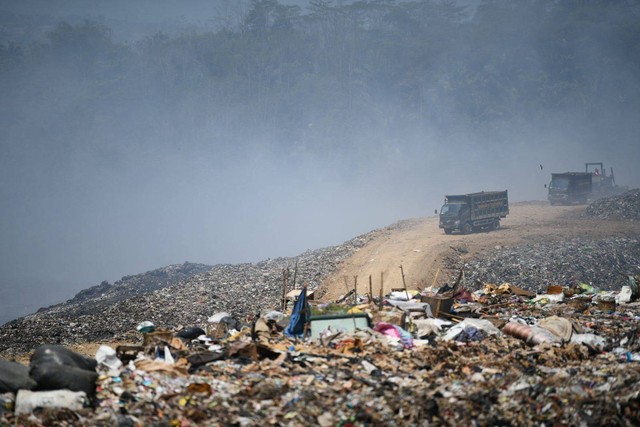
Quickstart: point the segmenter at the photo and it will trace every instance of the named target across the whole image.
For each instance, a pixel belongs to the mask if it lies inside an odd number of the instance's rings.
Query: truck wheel
[[[444,228],[444,233],[448,235],[452,233],[452,229],[448,228]]]
[[[468,223],[465,223],[462,229],[462,233],[465,234],[469,234],[471,233],[473,229],[471,223],[467,222]]]

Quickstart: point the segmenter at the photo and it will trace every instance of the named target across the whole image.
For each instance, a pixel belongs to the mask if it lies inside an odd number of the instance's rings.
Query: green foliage
[[[88,21],[78,25],[61,23],[49,33],[46,41],[27,46],[0,45],[0,80],[7,96],[1,103],[5,123],[28,128],[34,118],[60,140],[103,131],[129,137],[156,129],[164,136],[167,128],[178,137],[191,134],[198,128],[237,138],[210,138],[209,144],[221,146],[265,135],[276,136],[278,149],[315,154],[330,154],[338,147],[360,151],[375,142],[363,138],[355,148],[352,136],[364,130],[393,133],[407,127],[502,127],[528,120],[575,116],[588,121],[612,111],[639,111],[640,100],[640,6],[638,2],[528,0],[517,2],[505,0],[483,1],[475,11],[449,2],[426,0],[407,2],[372,0],[352,2],[312,1],[307,10],[281,4],[276,0],[253,0],[239,27],[210,32],[196,31],[173,37],[157,34],[133,45],[114,43],[109,28]],[[17,112],[10,102],[20,99],[22,112]]]
[[[327,304],[321,307],[315,306],[311,306],[311,315],[314,316],[324,315],[339,314],[346,314],[350,308],[343,305],[332,303]]]

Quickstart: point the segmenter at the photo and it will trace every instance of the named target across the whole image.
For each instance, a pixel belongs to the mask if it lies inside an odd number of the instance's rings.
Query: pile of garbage
[[[210,267],[200,264],[187,263],[173,268],[167,267],[135,276],[128,276],[112,285],[105,284],[80,293],[70,300],[0,326],[0,354],[19,354],[34,350],[38,345],[55,343],[63,345],[104,340],[127,340],[139,322],[148,320],[171,327],[196,323],[207,318],[211,311],[228,311],[238,318],[242,318],[277,307],[282,299],[283,275],[287,274],[289,287],[299,286],[303,279],[311,289],[316,289],[324,278],[336,269],[339,264],[380,233],[387,233],[394,229],[405,227],[406,220],[354,238],[338,246],[306,251],[297,257],[270,259],[253,264],[249,263],[233,265],[223,264]],[[182,275],[189,275],[183,281],[171,282]],[[203,270],[198,274],[191,274]]]
[[[595,217],[602,219],[615,219],[640,220],[640,189],[633,189],[622,194],[597,200],[591,203],[586,210],[586,216]]]
[[[175,264],[148,271],[141,274],[124,276],[113,284],[104,281],[99,285],[82,290],[65,303],[41,309],[40,311],[57,312],[65,312],[69,314],[80,315],[88,314],[99,311],[113,303],[177,284],[199,274],[209,271],[213,267],[205,264],[186,262],[182,264]]]
[[[512,283],[533,292],[540,292],[550,285],[574,286],[583,283],[592,283],[604,290],[617,290],[626,284],[625,272],[636,271],[640,263],[640,240],[633,238],[612,237],[603,239],[577,238],[569,240],[551,240],[512,247],[497,247],[483,254],[482,258],[469,261],[465,269],[466,286],[474,289],[476,281],[493,283],[501,281]],[[459,264],[451,268],[463,268]]]
[[[304,286],[289,312],[275,311],[241,320],[226,312],[213,313],[196,324],[171,329],[147,320],[137,324],[135,342],[113,348],[105,342],[91,359],[57,345],[42,345],[33,352],[28,366],[9,360],[0,360],[0,424],[4,425],[171,426],[222,425],[256,426],[261,425],[530,425],[534,424],[607,425],[640,425],[640,276],[629,276],[620,291],[602,291],[583,283],[574,287],[554,285],[537,294],[508,283],[483,283],[475,292],[465,288],[461,273],[454,284],[423,290],[395,289],[381,299],[369,294],[349,295],[327,304],[310,300],[311,292]]]

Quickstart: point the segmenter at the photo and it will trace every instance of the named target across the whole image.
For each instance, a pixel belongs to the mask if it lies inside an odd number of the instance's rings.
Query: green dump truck
[[[548,188],[548,199],[551,205],[561,205],[586,204],[592,192],[592,173],[572,172],[566,172],[564,173],[552,173],[552,178]]]
[[[440,211],[439,220],[439,228],[442,228],[446,234],[450,234],[456,230],[464,234],[482,230],[493,230],[499,228],[501,218],[505,218],[509,212],[508,197],[507,190],[504,191],[480,192],[461,195],[449,195],[445,196],[445,202]]]

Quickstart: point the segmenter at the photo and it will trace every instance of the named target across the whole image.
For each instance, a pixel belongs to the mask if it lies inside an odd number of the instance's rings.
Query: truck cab
[[[552,178],[548,188],[548,199],[551,205],[561,205],[586,204],[589,197],[592,191],[592,173],[570,172],[564,173],[552,173]]]
[[[464,225],[469,223],[470,213],[469,205],[463,201],[456,201],[448,202],[447,200],[441,208],[440,213],[440,228],[443,228],[446,234],[450,234],[453,230],[458,229],[467,234],[472,230]]]

